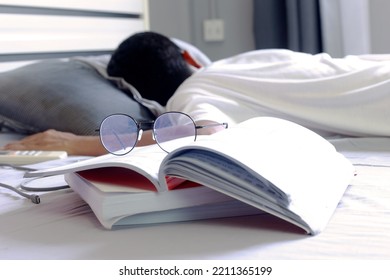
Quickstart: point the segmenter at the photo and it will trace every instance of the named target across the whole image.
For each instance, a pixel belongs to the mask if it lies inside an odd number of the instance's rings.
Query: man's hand
[[[21,140],[9,143],[1,149],[8,150],[39,150],[56,151],[54,150],[66,151],[70,155],[84,155],[93,156],[100,155],[106,153],[106,152],[102,145],[101,145],[99,137],[95,136],[82,136],[76,135],[72,133],[66,132],[62,132],[55,130],[51,129],[44,132],[39,133],[26,137]]]

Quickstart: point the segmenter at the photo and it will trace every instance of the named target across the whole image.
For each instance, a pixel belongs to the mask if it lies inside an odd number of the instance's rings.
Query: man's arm
[[[101,143],[99,136],[86,136],[76,135],[72,133],[58,131],[53,129],[29,136],[17,141],[6,144],[2,149],[7,150],[58,150],[65,151],[70,155],[74,155],[97,156],[107,154],[107,152]],[[149,145],[155,143],[151,135],[151,131],[145,131],[142,136],[141,140],[136,144],[139,146]]]

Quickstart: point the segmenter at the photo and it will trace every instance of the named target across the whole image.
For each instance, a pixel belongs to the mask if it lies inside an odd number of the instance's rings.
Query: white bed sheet
[[[163,224],[110,231],[103,229],[90,209],[76,194],[69,190],[65,190],[42,195],[42,204],[35,205],[5,189],[0,189],[0,259],[185,259],[364,259],[390,259],[390,161],[386,155],[390,148],[389,139],[344,139],[335,141],[336,146],[343,149],[355,163],[357,174],[324,232],[316,236],[307,236],[294,226],[269,215],[219,219],[191,222]],[[378,160],[367,160],[373,157]]]

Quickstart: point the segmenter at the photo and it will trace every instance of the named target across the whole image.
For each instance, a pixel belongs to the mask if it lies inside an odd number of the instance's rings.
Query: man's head
[[[174,93],[181,83],[193,73],[188,66],[185,59],[183,58],[181,49],[168,38],[160,34],[152,32],[143,32],[135,34],[128,38],[120,44],[113,54],[107,67],[107,71],[110,76],[121,77],[137,89],[143,98],[154,100],[165,106],[168,100]]]

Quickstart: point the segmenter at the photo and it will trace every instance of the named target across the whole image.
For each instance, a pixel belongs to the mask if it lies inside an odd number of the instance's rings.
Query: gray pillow
[[[33,133],[46,130],[51,128],[81,135],[94,135],[102,120],[107,116],[114,113],[126,113],[137,119],[154,119],[150,111],[127,95],[101,76],[96,70],[84,63],[76,60],[48,60],[28,65],[17,69],[0,74],[0,125],[24,133]]]

